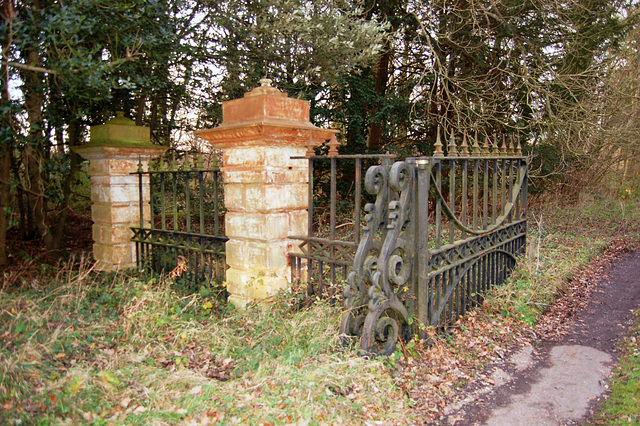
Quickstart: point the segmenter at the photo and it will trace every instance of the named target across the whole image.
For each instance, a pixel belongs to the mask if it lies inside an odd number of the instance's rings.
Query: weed
[[[635,313],[636,319],[631,331],[622,344],[623,355],[620,360],[618,365],[613,374],[611,381],[610,395],[604,403],[600,411],[591,422],[598,424],[616,425],[640,423],[640,310]]]
[[[640,213],[625,204],[611,203],[586,192],[581,203],[570,205],[549,204],[538,206],[530,215],[535,226],[530,228],[528,236],[529,247],[505,285],[494,289],[487,297],[484,305],[488,310],[500,313],[504,316],[513,316],[528,325],[533,325],[557,295],[562,293],[570,278],[578,271],[584,268],[591,260],[605,249],[613,236],[634,240],[640,239]]]
[[[170,282],[126,273],[99,273],[92,270],[92,265],[83,260],[80,267],[72,268],[64,264],[37,277],[40,283],[38,292],[28,285],[0,292],[0,423],[45,424],[65,423],[128,424],[173,423],[187,421],[267,421],[278,424],[309,420],[313,423],[330,423],[345,419],[404,418],[406,397],[394,385],[381,360],[368,361],[341,347],[337,339],[339,308],[323,301],[303,310],[290,309],[296,302],[294,295],[283,293],[276,296],[270,305],[250,305],[243,312],[220,303],[204,291],[186,295]]]

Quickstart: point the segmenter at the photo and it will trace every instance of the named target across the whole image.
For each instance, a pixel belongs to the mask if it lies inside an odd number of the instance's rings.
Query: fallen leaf
[[[137,407],[133,410],[133,413],[137,414],[145,412],[147,409],[143,406],[141,405]]]
[[[125,397],[120,401],[120,405],[121,407],[126,409],[129,405],[131,401],[131,398],[129,397]]]

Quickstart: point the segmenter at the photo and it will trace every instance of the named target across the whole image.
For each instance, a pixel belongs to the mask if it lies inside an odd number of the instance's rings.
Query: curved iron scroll
[[[455,227],[472,235],[482,235],[500,228],[504,224],[516,205],[515,201],[508,202],[503,206],[501,214],[496,218],[496,222],[484,228],[478,229],[473,229],[463,224],[450,209],[449,204],[440,190],[435,185],[430,189],[434,192],[435,196],[442,201],[441,205],[445,214],[455,225]],[[516,200],[526,182],[527,177],[526,170],[527,166],[524,161],[518,166],[517,181],[511,190],[510,199]],[[435,181],[436,177],[432,175],[432,180]]]
[[[353,270],[348,277],[348,283],[344,291],[344,303],[345,311],[341,317],[340,332],[341,336],[360,336],[365,319],[368,296],[368,289],[371,285],[372,277],[377,272],[378,256],[386,233],[387,217],[387,209],[389,196],[388,175],[388,167],[379,165],[368,168],[365,178],[365,190],[371,194],[376,195],[376,203],[367,203],[365,207],[366,215],[364,221],[365,225],[362,239],[359,244],[354,259]]]
[[[367,355],[387,355],[391,354],[401,333],[406,335],[409,318],[409,313],[402,300],[402,294],[409,292],[412,263],[413,245],[413,236],[411,218],[410,199],[413,195],[414,168],[406,162],[396,162],[391,169],[389,179],[390,190],[400,194],[399,200],[389,202],[389,222],[385,239],[377,260],[377,269],[371,278],[371,285],[368,291],[368,311],[362,328],[361,348]]]
[[[461,282],[467,277],[469,272],[487,256],[502,256],[510,261],[509,265],[504,264],[503,268],[513,267],[517,259],[512,252],[498,249],[484,254],[480,256],[471,258],[461,265],[452,269],[452,273],[450,276],[450,281],[442,284],[442,294],[435,300],[430,300],[431,307],[429,315],[429,325],[436,327],[451,322],[455,319],[452,314],[446,315],[447,307],[451,305],[451,300],[455,291],[459,289]],[[458,303],[454,309],[466,309],[466,303]],[[437,292],[431,292],[433,296]],[[490,284],[498,284],[497,282]]]

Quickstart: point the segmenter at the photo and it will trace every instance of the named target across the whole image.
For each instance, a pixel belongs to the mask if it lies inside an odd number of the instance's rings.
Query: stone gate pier
[[[308,161],[292,157],[304,157],[308,147],[318,145],[330,138],[337,130],[319,128],[310,123],[309,102],[289,97],[272,86],[270,80],[262,79],[261,85],[239,99],[223,102],[223,122],[219,127],[195,132],[212,146],[223,151],[223,164],[222,168],[226,209],[225,228],[229,240],[226,244],[227,269],[226,278],[231,303],[241,307],[251,301],[264,299],[288,287],[291,274],[287,253],[297,249],[296,242],[289,239],[289,235],[305,235],[307,231],[308,183]]]
[[[159,156],[166,151],[168,147],[153,145],[150,141],[150,127],[137,126],[120,111],[116,117],[101,125],[90,127],[90,143],[72,148],[77,154],[90,161],[89,175],[91,182],[92,218],[93,222],[93,251],[97,270],[116,270],[136,267],[136,256],[134,244],[131,240],[133,233],[130,227],[139,225],[141,220],[148,224],[150,220],[149,189],[149,177],[144,175],[141,189],[138,176],[130,174],[137,171],[139,166],[147,169],[150,160]],[[142,188],[142,196],[138,195]]]

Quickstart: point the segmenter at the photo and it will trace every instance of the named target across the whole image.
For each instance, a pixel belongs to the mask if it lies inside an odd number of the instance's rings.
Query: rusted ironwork
[[[468,310],[479,303],[483,294],[492,287],[503,283],[525,247],[527,195],[527,159],[519,155],[511,142],[508,150],[505,137],[501,147],[495,135],[492,155],[486,155],[489,149],[488,137],[481,155],[469,156],[466,136],[462,138],[462,149],[458,151],[452,134],[448,148],[449,155],[408,159],[386,167],[376,166],[367,170],[365,190],[376,196],[376,202],[365,205],[366,223],[344,294],[344,312],[340,328],[342,336],[359,336],[362,351],[371,355],[392,353],[399,338],[407,338],[417,332],[424,337],[427,326],[441,329],[451,325]],[[472,151],[478,153],[480,149],[476,137]]]
[[[141,209],[139,227],[133,227],[138,269],[148,268],[157,273],[167,273],[174,269],[181,260],[189,267],[183,276],[190,284],[223,283],[226,266],[225,257],[225,244],[228,239],[224,234],[223,224],[224,208],[221,175],[218,169],[204,169],[202,161],[197,158],[192,166],[186,156],[179,171],[174,158],[165,170],[161,162],[156,170],[143,171],[139,169],[136,173],[139,178],[140,206],[144,205],[145,180],[148,179],[150,191],[148,204],[151,212],[151,220],[145,223]]]
[[[291,280],[295,283],[307,283],[307,297],[325,297],[328,283],[345,282],[354,265],[354,255],[362,237],[360,214],[363,194],[362,169],[366,166],[376,162],[387,168],[394,155],[382,154],[380,155],[336,155],[328,156],[314,155],[305,157],[309,162],[309,187],[308,226],[307,235],[290,236],[291,239],[298,241],[297,250],[289,253],[289,261],[291,269]],[[344,179],[342,174],[347,174],[353,178],[353,209],[342,216],[350,221],[339,224],[337,183]],[[314,201],[322,207],[313,204],[319,184],[318,177],[314,178],[314,171],[318,171],[320,162],[329,162],[328,176],[328,180],[323,187],[328,193],[323,193]],[[328,222],[322,219],[328,216]]]

